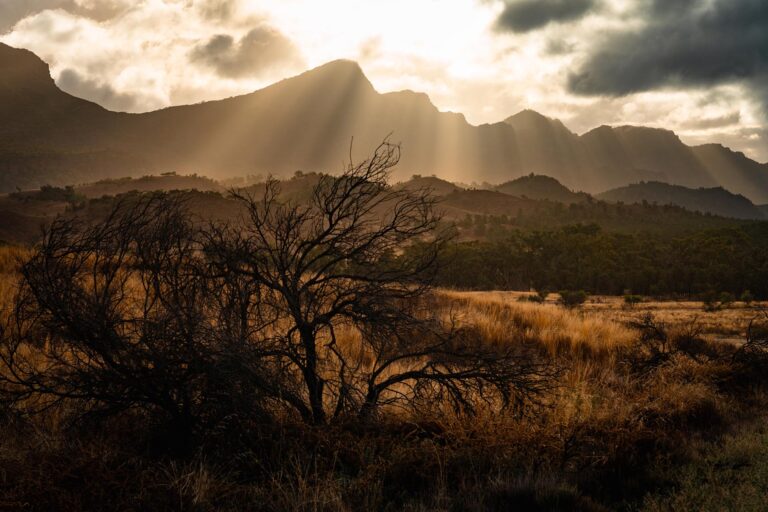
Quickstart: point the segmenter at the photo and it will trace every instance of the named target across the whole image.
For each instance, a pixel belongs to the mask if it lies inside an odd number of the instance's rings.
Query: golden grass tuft
[[[501,292],[460,292],[443,290],[438,293],[445,300],[445,307],[450,309],[463,324],[473,325],[481,335],[484,341],[493,343],[534,342],[541,344],[553,357],[568,355],[583,359],[599,360],[613,357],[617,348],[628,346],[636,337],[636,333],[617,322],[596,317],[587,317],[579,312],[562,308],[552,304],[539,304],[510,301],[508,296]]]

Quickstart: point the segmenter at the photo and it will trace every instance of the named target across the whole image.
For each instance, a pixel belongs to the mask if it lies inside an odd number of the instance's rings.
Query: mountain
[[[741,219],[758,219],[763,220],[768,218],[763,211],[744,196],[731,193],[721,187],[695,189],[658,182],[643,182],[615,189],[596,195],[598,199],[611,202],[620,202],[629,204],[642,202],[677,205],[692,211],[696,211],[726,217]]]
[[[89,182],[101,179],[172,171],[203,174],[217,178],[249,174],[292,175],[296,170],[335,172],[349,156],[351,140],[354,160],[366,157],[384,138],[403,143],[398,179],[415,174],[436,175],[449,180],[501,183],[533,172],[554,177],[568,188],[594,192],[652,179],[692,187],[724,187],[761,203],[768,202],[768,167],[722,147],[688,147],[672,132],[642,127],[601,127],[579,136],[570,131],[560,122],[527,109],[499,123],[472,126],[461,114],[439,111],[424,94],[408,91],[379,94],[354,61],[334,61],[253,93],[222,100],[169,108],[142,114],[116,113],[58,90],[45,63],[32,53],[0,44],[0,191]]]
[[[556,179],[548,176],[530,174],[505,183],[495,187],[495,190],[506,194],[533,199],[546,200],[568,204],[582,202],[589,198],[588,194],[574,192],[564,186]]]

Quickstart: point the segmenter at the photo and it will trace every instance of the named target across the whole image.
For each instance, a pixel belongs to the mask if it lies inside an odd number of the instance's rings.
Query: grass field
[[[480,407],[473,415],[456,414],[438,402],[388,415],[377,430],[362,430],[354,425],[339,424],[322,431],[287,421],[269,434],[242,432],[234,440],[225,428],[211,433],[200,453],[179,460],[146,452],[140,418],[128,411],[101,427],[63,422],[66,406],[36,418],[6,414],[0,444],[0,510],[102,510],[107,503],[113,509],[344,511],[367,510],[457,511],[532,510],[759,510],[767,487],[768,439],[759,421],[768,399],[760,381],[746,381],[730,361],[756,309],[742,304],[706,314],[700,302],[649,302],[626,308],[621,298],[593,297],[581,308],[567,309],[556,304],[554,295],[545,305],[520,301],[518,292],[465,292],[440,290],[436,304],[448,319],[473,329],[478,343],[491,345],[524,344],[535,347],[560,369],[550,393],[536,407],[502,413]],[[27,251],[0,247],[0,294],[7,309],[15,288],[17,262]],[[670,346],[662,349],[639,342],[642,333],[631,325],[650,312],[665,323]],[[701,326],[700,342],[692,345],[686,336],[693,321]]]
[[[638,304],[628,307],[623,297],[609,296],[590,296],[585,303],[576,310],[585,318],[592,318],[624,324],[640,321],[646,314],[651,314],[658,320],[674,328],[696,325],[702,335],[713,341],[725,341],[738,342],[742,341],[751,320],[758,316],[759,310],[768,308],[768,302],[753,302],[749,304],[735,302],[716,311],[707,311],[702,301],[660,300],[646,298]],[[468,297],[478,297],[506,302],[518,302],[523,298],[530,296],[531,292],[501,291],[490,291],[486,292],[461,292]],[[544,305],[557,307],[558,294],[551,294]]]

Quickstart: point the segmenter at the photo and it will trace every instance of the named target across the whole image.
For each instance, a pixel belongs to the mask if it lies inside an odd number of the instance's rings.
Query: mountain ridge
[[[651,181],[637,183],[614,189],[595,195],[596,199],[612,202],[635,203],[648,202],[662,205],[671,204],[682,207],[690,211],[696,211],[731,218],[757,220],[764,220],[768,219],[762,210],[743,195],[731,193],[722,187],[702,188],[693,189],[677,185]]]
[[[505,182],[532,173],[553,176],[567,187],[592,193],[644,180],[657,180],[692,187],[722,186],[760,203],[768,202],[768,164],[760,164],[735,151],[711,145],[688,147],[673,132],[645,127],[599,127],[578,136],[561,122],[526,109],[496,124],[471,125],[462,114],[440,111],[424,93],[406,90],[380,94],[356,62],[338,59],[248,94],[191,105],[174,106],[147,113],[131,114],[112,112],[96,104],[64,93],[56,86],[45,63],[31,52],[0,45],[0,82],[0,136],[0,192],[49,184],[68,184],[90,180],[160,171],[198,172],[216,177],[261,173],[288,175],[297,170],[334,172],[348,156],[350,143],[354,139],[353,158],[362,159],[387,136],[404,145],[399,177],[419,173],[459,181]],[[28,70],[23,87],[9,75],[8,70]]]

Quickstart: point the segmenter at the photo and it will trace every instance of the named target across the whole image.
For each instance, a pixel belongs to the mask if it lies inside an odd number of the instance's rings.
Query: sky
[[[499,121],[527,107],[562,121],[579,134],[601,125],[637,124],[675,130],[687,144],[718,142],[768,163],[768,0],[0,0],[0,42],[33,51],[51,65],[52,75],[63,90],[119,111],[141,112],[173,105],[193,103],[250,92],[337,58],[356,60],[379,92],[409,89],[427,93],[438,109],[460,112],[473,124]]]

